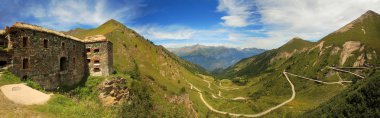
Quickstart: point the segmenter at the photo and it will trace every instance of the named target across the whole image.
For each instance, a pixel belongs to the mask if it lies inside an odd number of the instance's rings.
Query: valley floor
[[[250,88],[246,86],[244,87],[231,86],[229,87],[223,87],[221,82],[219,82],[219,86],[213,81],[211,77],[207,78],[208,77],[204,77],[203,84],[197,84],[203,86],[208,86],[201,89],[196,86],[188,80],[186,81],[190,87],[191,90],[193,90],[199,94],[199,97],[205,106],[210,110],[216,113],[228,115],[238,117],[242,116],[247,117],[258,117],[263,116],[274,111],[291,102],[296,98],[296,93],[295,86],[291,80],[288,76],[292,76],[298,78],[317,83],[324,84],[327,86],[331,86],[339,85],[335,87],[340,87],[339,91],[343,90],[347,86],[344,86],[348,83],[352,83],[352,81],[343,80],[339,75],[339,72],[351,74],[358,77],[362,78],[363,76],[349,71],[343,70],[345,68],[341,68],[327,67],[330,69],[334,70],[339,78],[339,80],[333,81],[323,81],[310,78],[295,74],[284,71],[282,74],[283,76],[288,82],[291,88],[291,95],[288,99],[281,102],[274,102],[277,104],[266,108],[261,111],[256,110],[255,112],[248,113],[244,113],[234,112],[227,108],[227,109],[215,104],[214,100],[235,101],[240,101],[240,106],[250,100],[248,96],[242,97],[237,94],[233,94],[238,96],[233,96],[229,95],[228,97],[220,95],[227,92],[227,95],[229,91],[233,91],[236,93],[243,92],[239,90],[245,90],[245,88]],[[299,100],[292,102],[292,105],[287,105],[286,109],[293,108],[293,104],[299,102]],[[312,103],[311,106],[315,106],[323,102],[319,101],[318,103]],[[329,98],[333,96],[326,93]],[[295,81],[304,81],[302,80],[296,79]],[[219,109],[224,109],[229,111],[223,111]],[[206,101],[212,101],[210,103]],[[214,93],[217,91],[218,94]],[[281,79],[281,77],[277,79]],[[329,99],[324,99],[327,100]],[[304,109],[306,108],[301,108]]]

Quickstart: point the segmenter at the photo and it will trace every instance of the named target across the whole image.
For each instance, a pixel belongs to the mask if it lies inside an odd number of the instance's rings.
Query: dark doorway
[[[25,58],[24,60],[23,58],[23,69],[28,69],[29,67],[29,59]]]
[[[0,61],[0,67],[4,67],[8,64],[7,63],[6,61]]]
[[[29,76],[26,75],[22,76],[21,80],[22,78],[22,81],[25,81],[29,78],[27,77]]]
[[[67,64],[68,66],[67,58],[65,57],[61,57],[60,60],[60,71],[64,71],[67,70]]]
[[[0,41],[0,45],[1,47],[5,47],[5,42],[4,41]]]

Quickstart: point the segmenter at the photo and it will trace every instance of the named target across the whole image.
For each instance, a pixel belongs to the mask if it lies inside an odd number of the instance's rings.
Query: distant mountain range
[[[242,49],[232,48],[221,46],[207,46],[196,44],[198,45],[189,46],[178,48],[169,48],[168,50],[174,53],[180,57],[186,60],[199,65],[209,71],[212,71],[216,69],[224,69],[234,64],[244,58],[245,58],[259,54],[267,50],[262,49],[252,48],[246,48]]]

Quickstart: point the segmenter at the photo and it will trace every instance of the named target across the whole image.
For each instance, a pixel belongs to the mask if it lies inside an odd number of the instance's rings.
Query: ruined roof
[[[63,33],[58,31],[52,30],[38,26],[24,23],[18,22],[17,22],[11,27],[19,28],[28,29],[37,31],[44,32],[52,34],[63,37],[78,41],[83,42],[81,39],[68,35],[67,35]]]
[[[83,42],[87,43],[100,42],[104,42],[108,41],[104,35],[95,35],[93,36],[88,36],[84,38]]]
[[[5,30],[0,30],[0,35],[1,35],[5,34]]]

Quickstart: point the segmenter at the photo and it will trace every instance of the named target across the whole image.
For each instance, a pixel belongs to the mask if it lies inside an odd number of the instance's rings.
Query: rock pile
[[[102,101],[103,105],[108,106],[119,104],[124,101],[127,101],[129,97],[130,94],[126,84],[127,83],[126,79],[118,77],[117,77],[110,80],[106,80],[100,87],[99,89],[100,91],[99,99]]]

